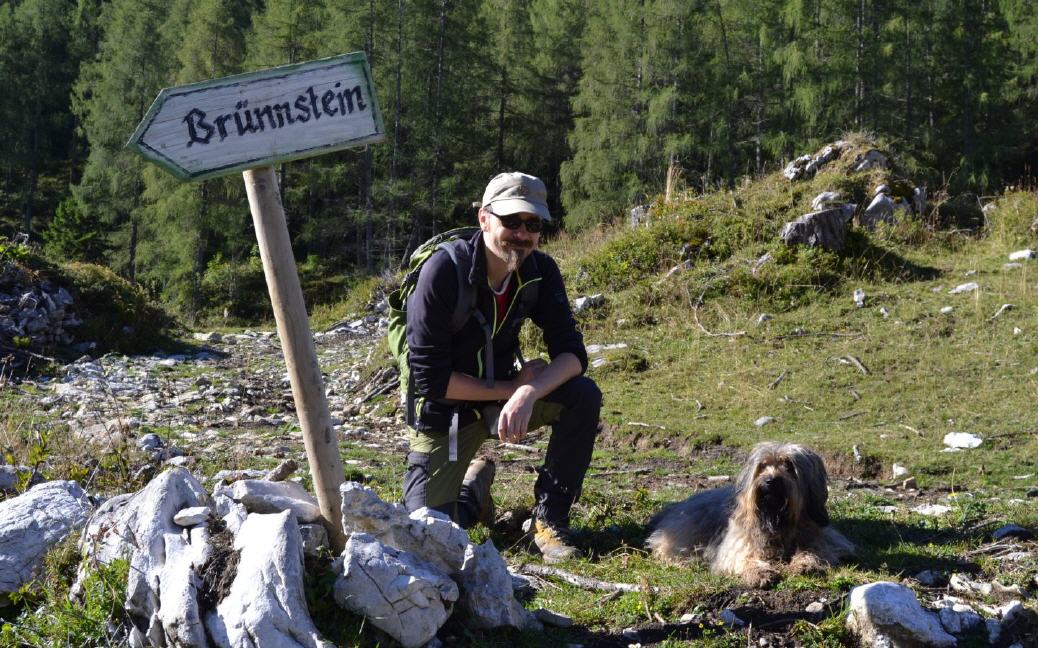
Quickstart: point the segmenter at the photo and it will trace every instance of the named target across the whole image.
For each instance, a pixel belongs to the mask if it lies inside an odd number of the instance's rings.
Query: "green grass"
[[[561,237],[546,246],[563,268],[572,297],[604,291],[608,303],[579,317],[587,344],[627,344],[598,354],[608,362],[589,371],[604,391],[603,432],[573,521],[590,556],[564,568],[606,581],[648,584],[655,592],[609,596],[553,581],[527,602],[529,608],[546,607],[573,617],[575,628],[532,635],[509,631],[474,632],[448,626],[459,644],[564,646],[607,637],[616,641],[625,627],[646,627],[664,620],[671,635],[653,640],[659,646],[743,646],[759,637],[756,630],[729,630],[716,623],[721,608],[757,605],[755,596],[786,612],[801,612],[804,601],[827,599],[830,611],[822,620],[795,622],[787,631],[800,646],[840,646],[849,642],[842,625],[842,600],[853,586],[877,580],[901,580],[928,568],[1035,590],[1038,558],[1002,562],[983,552],[992,531],[1007,523],[1038,527],[1032,493],[1038,484],[1038,421],[1032,411],[1038,384],[1038,263],[1005,270],[1008,253],[1037,243],[1030,226],[1038,213],[1038,193],[1017,192],[1000,198],[980,231],[964,234],[906,221],[870,234],[854,234],[844,254],[787,249],[773,241],[783,222],[806,212],[813,195],[837,187],[860,202],[877,182],[895,180],[896,173],[849,175],[839,168],[795,185],[775,175],[732,191],[695,196],[659,211],[655,224],[636,230],[606,228]],[[752,445],[767,439],[807,444],[825,456],[834,484],[829,505],[834,524],[860,548],[857,559],[826,574],[785,578],[768,592],[746,592],[736,580],[711,574],[701,565],[678,567],[659,564],[643,550],[647,521],[667,503],[687,496],[710,475],[734,475]],[[350,478],[361,478],[387,501],[399,501],[404,458],[350,440],[340,446]],[[306,585],[318,626],[341,645],[385,645],[385,639],[362,622],[328,607],[328,572],[317,570]],[[534,456],[507,450],[494,492],[498,510],[523,514],[531,504]],[[33,447],[36,423],[13,394],[0,414],[11,456],[21,461]],[[315,330],[361,311],[383,280],[360,282],[341,302],[315,311]],[[491,539],[513,564],[539,560],[520,531],[475,529],[473,540]],[[221,467],[269,467],[272,457],[204,457],[197,469],[208,474]],[[971,432],[983,438],[981,447],[956,453],[941,452],[947,432]],[[363,405],[367,416],[394,416],[397,405],[393,394]],[[890,472],[894,462],[907,467],[920,490],[905,490]],[[950,512],[930,518],[912,510],[921,503],[946,504]],[[358,371],[367,375],[391,361],[382,348]],[[537,331],[523,332],[527,358],[541,350]],[[949,295],[948,290],[970,280],[981,284],[975,293]],[[665,277],[683,255],[692,261],[690,269]],[[867,293],[865,308],[855,308],[851,295],[859,287]],[[754,275],[750,265],[768,251],[773,259]],[[283,443],[292,430],[270,430],[271,443]],[[703,621],[678,629],[682,614],[695,614]],[[761,428],[753,423],[763,415],[776,420]],[[530,441],[543,449],[546,434]],[[1007,302],[1015,307],[992,318]]]

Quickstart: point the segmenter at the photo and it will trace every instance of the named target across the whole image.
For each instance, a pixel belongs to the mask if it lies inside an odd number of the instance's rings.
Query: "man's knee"
[[[593,380],[584,375],[579,375],[562,384],[548,399],[562,404],[568,409],[581,409],[585,411],[593,411],[597,413],[601,408],[602,398],[602,392]]]

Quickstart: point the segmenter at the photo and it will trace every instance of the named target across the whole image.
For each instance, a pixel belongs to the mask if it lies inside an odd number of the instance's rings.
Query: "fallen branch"
[[[788,372],[784,369],[780,374],[774,381],[769,384],[768,389],[774,389],[783,381],[786,376]]]
[[[651,472],[651,468],[637,468],[635,469],[626,469],[606,470],[588,474],[589,477],[596,477],[616,475],[627,474],[642,474]]]
[[[584,589],[615,592],[642,592],[646,589],[643,585],[635,584],[610,582],[588,577],[582,576],[556,568],[537,564],[524,564],[519,567],[518,571],[541,576],[549,576],[558,578],[568,583]],[[658,592],[659,588],[650,586],[649,591]]]
[[[533,446],[518,444],[502,442],[497,445],[502,448],[509,449],[526,452],[535,453],[542,453],[541,449]]]
[[[844,414],[836,418],[836,420],[845,420],[866,414],[866,412],[862,411],[855,411],[848,413]]]
[[[706,335],[710,337],[738,337],[747,335],[746,331],[729,332],[715,333],[708,330],[700,323],[698,316],[698,311],[703,302],[705,294],[705,289],[700,295],[697,301],[693,303],[690,292],[685,288],[693,314],[694,320],[699,329]]]
[[[869,371],[863,364],[859,359],[852,355],[847,355],[837,359],[842,363],[852,365],[858,369],[863,375],[869,375]]]
[[[629,421],[624,424],[630,426],[652,428],[663,430],[667,429],[663,426],[659,425],[633,421]]]

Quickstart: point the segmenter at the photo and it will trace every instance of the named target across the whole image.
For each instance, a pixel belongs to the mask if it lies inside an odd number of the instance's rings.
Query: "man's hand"
[[[534,389],[528,385],[522,385],[515,391],[502,408],[498,421],[498,434],[500,441],[508,443],[517,443],[525,438],[536,400],[536,394]]]

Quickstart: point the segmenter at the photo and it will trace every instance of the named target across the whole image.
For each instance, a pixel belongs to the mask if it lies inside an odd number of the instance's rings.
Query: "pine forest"
[[[393,0],[3,0],[0,11],[0,236],[26,235],[54,260],[98,262],[139,285],[189,321],[224,313],[244,319],[268,316],[260,262],[240,174],[185,184],[126,149],[126,141],[162,88],[355,51],[367,52],[387,135],[382,144],[286,163],[277,168],[293,246],[310,299],[332,299],[351,279],[397,268],[409,251],[432,233],[475,221],[472,206],[490,177],[502,170],[521,170],[544,178],[560,227],[575,231],[621,219],[633,206],[650,203],[677,177],[689,192],[734,186],[851,132],[864,132],[890,143],[931,190],[981,195],[1031,183],[1038,161],[1038,13],[1029,0]]]

